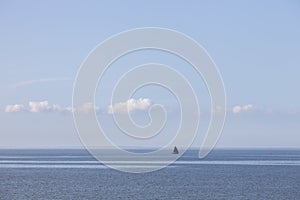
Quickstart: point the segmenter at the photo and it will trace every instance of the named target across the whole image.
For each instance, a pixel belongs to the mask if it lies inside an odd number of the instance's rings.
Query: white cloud
[[[50,112],[48,111],[57,112],[70,112],[70,113],[74,112],[74,108],[73,108],[69,106],[66,107],[56,104],[51,105],[47,102],[49,101],[34,102],[30,101],[29,103],[29,107],[30,107],[29,111],[34,113],[45,112]]]
[[[232,109],[233,114],[234,113],[238,113],[241,112],[242,108],[241,106],[234,106]]]
[[[23,105],[19,104],[14,104],[16,105],[7,105],[5,108],[5,112],[15,112],[24,111],[25,109]]]
[[[57,104],[53,104],[50,108],[50,111],[57,112],[62,112],[71,113],[75,110],[73,108],[69,106],[65,107]]]
[[[64,111],[68,112],[73,113],[75,109],[73,107],[69,106],[67,107],[65,107]]]
[[[232,108],[232,112],[236,114],[238,113],[251,111],[255,108],[254,107],[252,104],[249,104],[245,105],[237,105]]]
[[[75,109],[78,109],[79,112],[87,113],[96,111],[96,112],[100,110],[99,107],[95,106],[94,105],[94,104],[90,102],[85,102],[87,103],[84,103],[77,108]],[[69,109],[70,109],[74,110],[73,109],[69,107]]]
[[[51,105],[46,101],[36,102],[30,101],[29,104],[29,111],[34,113],[47,112],[51,111],[54,112],[73,112],[74,109],[71,107],[66,107],[56,104]]]
[[[254,106],[252,104],[249,104],[245,105],[242,107],[244,111],[248,111],[253,110]]]
[[[25,107],[24,105],[19,104],[11,105],[7,105],[5,108],[5,112],[14,112],[25,111],[33,113],[53,112],[69,113],[73,113],[75,110],[76,109],[70,106],[63,106],[56,104],[48,104],[50,103],[46,100],[44,101],[29,101],[28,106],[29,107]],[[91,103],[88,102],[83,104],[78,107],[76,107],[77,110],[84,113],[86,113],[96,110],[94,111],[98,111],[101,109],[100,108],[96,106],[96,107]]]
[[[41,112],[50,111],[53,109],[51,108],[53,107],[49,106],[48,101],[35,102],[31,101],[29,103],[29,107],[30,107],[29,111],[35,113]]]
[[[212,112],[215,113],[219,113],[223,111],[226,111],[226,108],[221,106],[216,106],[212,108]]]
[[[57,104],[54,104],[50,107],[51,111],[58,111],[59,112],[64,111],[67,109]]]
[[[25,111],[33,113],[50,112],[50,111],[57,112],[73,112],[74,108],[73,110],[72,107],[67,107],[61,106],[57,104],[50,105],[48,102],[49,101],[39,101],[41,102],[35,101],[31,101],[28,103],[29,107],[27,108],[23,106],[25,105],[20,104],[10,105],[6,105],[5,110],[5,112],[16,112]]]
[[[146,110],[151,104],[151,100],[147,98],[134,99],[132,98],[124,102],[120,102],[113,105],[109,105],[108,108],[108,113],[111,114],[115,113],[115,114],[119,113],[123,113],[130,112],[128,113],[138,110]]]

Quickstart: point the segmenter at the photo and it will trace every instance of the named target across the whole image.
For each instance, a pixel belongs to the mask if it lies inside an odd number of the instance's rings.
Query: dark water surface
[[[294,150],[216,150],[203,160],[197,159],[197,151],[189,151],[175,163],[165,169],[145,174],[132,174],[120,172],[107,168],[96,161],[85,150],[0,150],[0,199],[300,199],[300,151]]]

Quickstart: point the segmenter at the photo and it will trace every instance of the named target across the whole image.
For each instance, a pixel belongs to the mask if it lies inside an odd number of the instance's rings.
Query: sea
[[[78,149],[51,149],[25,149],[14,149],[0,150],[0,199],[6,200],[21,199],[126,199],[134,200],[141,199],[213,199],[300,199],[300,150],[287,150],[261,149],[252,150],[222,149],[214,150],[204,159],[198,159],[198,150],[189,150],[179,159],[174,163],[160,170],[152,172],[135,174],[118,171],[107,167],[92,157],[86,150]]]

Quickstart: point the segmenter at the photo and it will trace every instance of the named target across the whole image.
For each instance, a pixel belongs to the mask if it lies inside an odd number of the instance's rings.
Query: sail
[[[176,146],[175,145],[173,152],[173,154],[178,154],[179,152]]]

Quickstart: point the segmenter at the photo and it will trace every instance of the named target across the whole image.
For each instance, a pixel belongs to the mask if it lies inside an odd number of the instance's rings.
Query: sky
[[[63,148],[82,147],[72,118],[72,99],[73,85],[79,68],[92,49],[107,38],[120,32],[135,28],[148,27],[159,27],[171,29],[181,32],[191,37],[204,47],[216,64],[223,79],[227,98],[227,117],[217,148],[300,148],[300,94],[298,88],[300,84],[300,2],[295,0],[287,1],[175,1],[84,1],[0,1],[0,148]],[[121,136],[112,121],[112,112],[124,112],[124,105],[131,106],[134,120],[141,124],[147,124],[149,117],[145,113],[153,103],[160,103],[167,109],[169,122],[165,129],[166,137],[157,138],[163,143],[167,141],[178,123],[178,103],[171,93],[157,86],[150,86],[136,92],[130,100],[111,106],[109,101],[112,88],[122,74],[138,64],[153,62],[167,63],[186,76],[196,91],[202,113],[198,136],[192,146],[199,147],[209,123],[209,95],[202,79],[180,59],[166,53],[151,50],[128,55],[114,63],[102,80],[96,94],[97,110],[99,121],[103,121],[107,130],[116,141],[121,141],[120,146],[133,144]],[[91,105],[87,103],[82,110],[91,110]],[[134,143],[134,145],[148,145],[145,143]],[[114,111],[113,106],[118,107]]]

